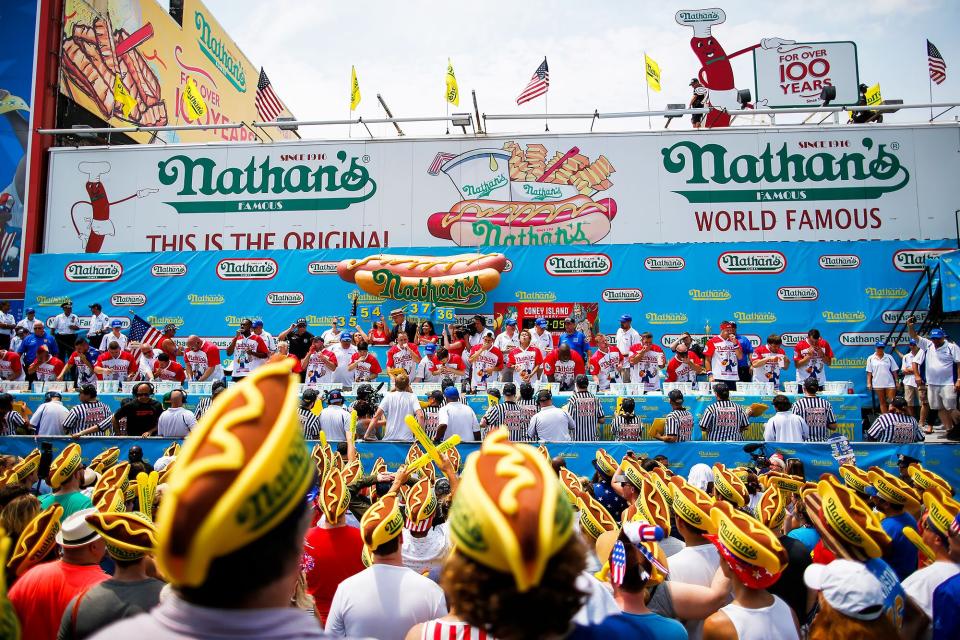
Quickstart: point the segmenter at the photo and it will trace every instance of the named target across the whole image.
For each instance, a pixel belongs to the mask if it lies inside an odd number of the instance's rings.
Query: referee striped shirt
[[[210,407],[212,403],[212,398],[209,396],[200,399],[194,411],[194,415],[198,421],[202,416]]]
[[[482,436],[485,437],[487,432],[503,426],[508,427],[511,441],[527,441],[528,437],[526,432],[529,425],[529,420],[520,404],[514,401],[503,401],[489,407],[484,417],[487,427]]]
[[[912,416],[890,412],[879,416],[868,430],[867,434],[875,441],[890,443],[911,443],[923,441],[925,436],[920,429],[917,420]]]
[[[431,406],[429,405],[422,408],[424,416],[424,422],[423,427],[426,434],[431,440],[436,437],[438,429],[438,417],[441,406]]]
[[[99,431],[104,432],[107,425],[112,425],[112,412],[106,404],[99,400],[88,402],[83,402],[71,408],[63,424],[64,432],[70,435],[94,426],[98,427]]]
[[[532,441],[528,434],[528,430],[529,424],[534,415],[541,409],[535,399],[526,400],[521,398],[517,403],[521,412],[521,418],[523,429],[517,440],[518,441]]]
[[[303,432],[303,437],[307,440],[315,440],[319,439],[320,430],[320,423],[319,416],[314,414],[309,410],[299,406],[298,411],[298,416]]]
[[[639,417],[634,414],[630,414],[618,413],[614,418],[612,426],[612,434],[615,440],[622,441],[638,441],[642,439],[643,432],[642,423]]]
[[[678,442],[690,441],[694,422],[692,414],[686,409],[682,408],[670,412],[665,418],[664,435],[668,436],[671,435],[676,436]]]
[[[599,399],[593,394],[588,391],[576,391],[571,396],[564,409],[571,417],[575,424],[575,429],[572,435],[572,441],[593,441],[598,439],[598,426],[604,418],[604,413]]]
[[[22,429],[25,423],[21,414],[14,410],[12,410],[0,419],[0,435],[6,436],[11,435],[16,435],[18,429]]]
[[[793,413],[798,415],[806,421],[809,427],[809,442],[824,442],[830,438],[831,432],[827,425],[836,423],[832,405],[827,399],[817,396],[803,396],[795,401],[792,409]]]
[[[729,400],[718,400],[705,410],[700,420],[700,427],[707,432],[709,441],[732,441],[742,439],[742,433],[749,425],[748,416],[741,406]]]

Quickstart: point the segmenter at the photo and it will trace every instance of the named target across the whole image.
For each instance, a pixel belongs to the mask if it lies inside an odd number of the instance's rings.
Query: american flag
[[[520,105],[547,93],[549,85],[549,75],[547,61],[545,57],[544,60],[536,70],[528,84],[517,98],[517,104]]]
[[[625,547],[622,541],[618,540],[612,550],[609,562],[610,568],[611,582],[618,585],[622,585],[626,569],[626,558]]]
[[[134,315],[129,331],[129,340],[132,342],[139,342],[142,344],[146,344],[153,348],[157,348],[163,339],[163,334],[155,328],[147,321],[137,315]]]
[[[258,115],[263,121],[273,121],[283,112],[284,107],[275,93],[265,71],[261,68],[255,99],[255,103]]]
[[[940,52],[934,44],[927,40],[927,47],[929,74],[932,81],[938,84],[942,84],[946,78],[946,64]]]
[[[426,170],[430,175],[435,176],[440,175],[440,168],[449,160],[453,160],[456,156],[451,153],[444,153],[442,150],[430,164],[430,168]]]
[[[954,536],[960,536],[960,514],[958,514],[953,521],[950,526],[950,534]]]

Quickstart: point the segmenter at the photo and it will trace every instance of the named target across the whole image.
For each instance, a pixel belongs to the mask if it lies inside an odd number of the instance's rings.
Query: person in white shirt
[[[193,412],[184,406],[187,397],[184,389],[173,389],[168,395],[170,407],[163,411],[159,417],[157,424],[157,435],[166,438],[186,438],[197,422]]]
[[[265,343],[269,352],[273,353],[277,351],[277,340],[272,334],[264,330],[264,323],[262,319],[258,319],[253,321],[252,328],[253,334],[259,336]]]
[[[149,381],[154,379],[154,370],[159,352],[155,350],[147,344],[141,344],[134,353],[137,364],[137,378],[141,380],[145,380]]]
[[[73,307],[72,302],[68,300],[61,304],[62,312],[51,319],[50,324],[54,338],[57,342],[58,352],[65,355],[72,352],[75,344],[76,334],[80,329],[78,316],[73,313]]]
[[[409,442],[415,440],[413,435],[405,421],[406,416],[413,415],[422,426],[424,419],[424,414],[418,399],[410,390],[410,380],[404,373],[395,377],[394,390],[386,394],[380,403],[364,435],[364,440],[375,440],[374,434],[377,428],[385,426],[383,440]]]
[[[437,344],[429,343],[423,345],[424,355],[417,365],[413,380],[415,382],[423,382],[430,383],[439,381],[439,377],[433,374],[434,363],[433,358],[437,351]]]
[[[99,349],[102,352],[107,350],[111,342],[117,342],[122,350],[126,350],[128,343],[128,337],[121,332],[122,326],[122,320],[115,319],[110,322],[110,333],[103,336],[100,342]]]
[[[348,368],[358,350],[352,341],[352,336],[349,332],[343,331],[339,333],[339,343],[329,347],[329,351],[333,353],[336,359],[336,367],[333,373],[333,382],[345,385],[352,385],[354,381],[354,372]]]
[[[875,391],[879,399],[881,413],[888,413],[889,405],[896,395],[897,377],[898,367],[890,354],[885,353],[886,341],[878,340],[875,344],[875,353],[867,358],[865,369],[866,373],[866,389]]]
[[[918,403],[920,407],[919,416],[919,424],[924,434],[932,434],[933,430],[928,424],[929,405],[926,392],[926,385],[920,372],[920,368],[924,360],[925,352],[919,349],[916,340],[911,338],[909,342],[909,350],[906,354],[902,354],[901,369],[904,397],[912,412]]]
[[[460,401],[459,393],[455,386],[451,386],[444,389],[444,396],[446,400],[446,404],[440,408],[437,420],[438,424],[438,429],[435,441],[439,442],[450,436],[459,435],[462,441],[480,441],[480,435],[479,422],[473,409]]]
[[[23,319],[17,322],[16,326],[24,328],[28,335],[30,334],[36,321],[35,312],[35,308],[29,307],[24,310],[25,315]]]
[[[621,355],[622,379],[625,384],[631,382],[631,370],[630,363],[626,360],[631,354],[631,348],[635,345],[641,344],[641,336],[636,330],[632,328],[632,316],[628,314],[623,314],[620,318],[620,326],[617,331],[616,336],[616,347]]]
[[[510,318],[504,321],[504,331],[495,337],[494,346],[505,356],[520,346],[519,333],[517,330],[517,324],[515,319]],[[505,382],[513,382],[513,369],[505,367],[501,373],[501,380]]]
[[[338,325],[338,321],[334,319],[331,324],[331,328],[323,332],[320,337],[323,340],[324,346],[328,346],[339,343],[341,334],[342,332]]]
[[[45,401],[30,417],[28,422],[31,427],[35,429],[38,436],[64,436],[63,424],[69,411],[62,403],[62,395],[56,391],[48,391],[45,395]]]
[[[0,349],[10,349],[15,329],[17,325],[16,319],[10,312],[10,302],[3,299],[0,303]]]
[[[489,335],[493,338],[493,334],[492,330],[486,327],[486,319],[480,315],[476,315],[473,319],[473,332],[469,337],[468,341],[471,348],[481,344],[485,336]]]
[[[15,333],[11,341],[10,351],[18,352],[24,338],[29,334],[29,330],[18,324],[15,330]]]
[[[553,405],[552,395],[549,389],[542,389],[538,392],[537,399],[540,409],[531,419],[527,432],[529,438],[534,441],[538,440],[548,442],[566,442],[571,441],[571,433],[577,426],[569,413]]]
[[[531,333],[531,345],[539,349],[544,360],[553,348],[553,336],[547,329],[548,324],[545,318],[536,318],[533,330]]]
[[[910,337],[916,340],[919,348],[925,352],[922,367],[927,388],[929,407],[937,411],[946,433],[946,438],[952,440],[960,440],[960,428],[956,427],[954,415],[957,408],[957,392],[960,387],[960,348],[955,343],[946,341],[946,333],[940,328],[934,328],[929,333],[929,338],[920,337],[913,324],[915,320],[912,316],[906,321]]]
[[[264,341],[252,332],[252,320],[248,318],[241,321],[239,329],[226,350],[227,354],[234,357],[233,367],[231,377],[233,381],[238,381],[250,374],[266,362],[270,354]]]
[[[770,442],[803,442],[809,440],[810,435],[809,427],[803,417],[792,412],[792,402],[784,395],[780,394],[773,398],[772,403],[778,412],[767,421],[764,430],[764,440]]]
[[[326,632],[336,637],[373,638],[380,640],[403,640],[412,626],[447,614],[444,593],[436,583],[403,565],[402,549],[404,520],[397,503],[397,492],[409,475],[401,468],[388,492],[364,514],[360,524],[361,536],[372,557],[371,566],[341,582],[332,600],[325,628]]]
[[[350,428],[351,414],[344,406],[344,399],[341,391],[331,390],[327,396],[327,406],[323,408],[319,416],[320,431],[325,434],[327,441],[342,442],[347,441],[347,432]]]
[[[91,315],[89,327],[87,331],[87,339],[93,347],[100,344],[104,336],[110,331],[111,325],[110,318],[102,312],[102,305],[99,303],[94,303],[88,306],[91,311]]]

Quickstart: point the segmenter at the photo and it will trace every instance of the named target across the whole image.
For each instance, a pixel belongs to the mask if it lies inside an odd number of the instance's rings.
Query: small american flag
[[[625,547],[622,541],[618,540],[613,548],[610,558],[610,572],[612,584],[622,585],[626,569],[626,558]]]
[[[434,176],[438,175],[443,164],[455,157],[455,155],[443,152],[439,152],[431,163],[428,169],[428,174]]]
[[[273,121],[283,112],[284,107],[275,93],[265,71],[261,68],[255,99],[255,103],[258,115],[263,121]]]
[[[954,536],[960,536],[960,514],[958,514],[953,521],[950,526],[950,534]]]
[[[549,74],[548,70],[547,59],[545,58],[536,70],[528,84],[517,98],[517,104],[521,105],[527,102],[547,93],[549,86]]]
[[[927,40],[927,47],[929,74],[932,81],[939,85],[943,83],[946,78],[946,64],[940,52],[934,44]]]
[[[129,340],[148,345],[153,348],[157,348],[163,339],[163,334],[148,322],[137,315],[134,315],[129,332]]]

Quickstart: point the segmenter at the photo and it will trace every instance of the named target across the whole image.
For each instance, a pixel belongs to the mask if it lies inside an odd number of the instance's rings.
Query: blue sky
[[[644,50],[661,64],[664,91],[651,94],[651,108],[689,100],[689,81],[699,67],[689,45],[691,30],[674,23],[674,12],[718,5],[668,2],[583,2],[553,1],[444,3],[415,0],[388,3],[359,0],[338,3],[300,0],[204,0],[253,63],[264,66],[278,93],[299,119],[340,119],[348,117],[348,85],[351,64],[357,67],[363,99],[357,112],[365,117],[383,117],[375,95],[381,92],[396,116],[443,116],[444,73],[449,55],[459,80],[462,110],[469,110],[470,89],[476,89],[481,113],[543,113],[541,99],[518,108],[514,101],[545,54],[549,60],[551,79],[549,111],[555,113],[643,111],[647,105],[642,63]],[[928,0],[875,0],[867,3],[797,0],[791,3],[724,2],[727,21],[713,31],[729,53],[773,35],[798,41],[853,40],[858,44],[860,81],[881,84],[883,96],[916,103],[929,101],[925,38],[937,44],[949,67],[946,83],[934,87],[934,101],[960,101],[960,47],[955,36],[960,22],[960,2]],[[753,88],[751,56],[743,55],[733,64],[738,88]],[[542,131],[540,122],[501,122],[491,125],[490,132]],[[597,131],[646,129],[646,120],[607,121],[596,124]],[[404,125],[408,133],[443,134],[443,124]],[[345,135],[344,126],[304,131],[309,138]],[[582,130],[590,124],[553,121],[551,131]],[[901,113],[894,119],[917,121],[921,113]],[[389,131],[382,125],[375,133],[386,135]]]

